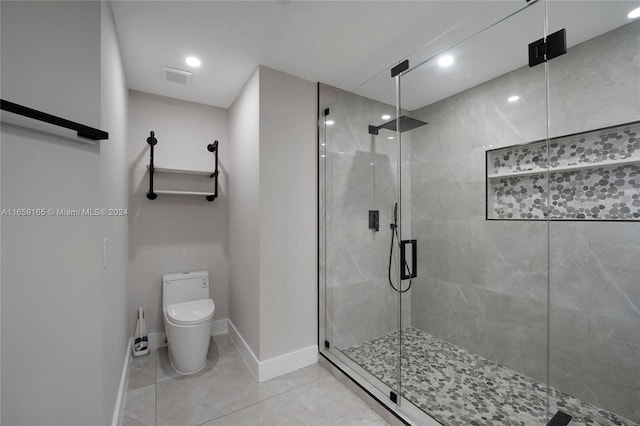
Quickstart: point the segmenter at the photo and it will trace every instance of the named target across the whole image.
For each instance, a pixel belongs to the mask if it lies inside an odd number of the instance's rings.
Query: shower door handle
[[[402,240],[401,243],[400,257],[401,271],[401,280],[404,280],[414,278],[417,276],[417,240],[414,239],[410,240]],[[411,244],[411,269],[406,260],[406,246]]]

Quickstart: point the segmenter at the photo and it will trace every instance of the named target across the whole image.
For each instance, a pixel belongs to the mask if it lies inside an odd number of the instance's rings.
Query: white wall
[[[100,332],[96,326],[102,318],[96,315],[100,274],[100,219],[93,217],[4,217],[3,221],[2,258],[2,423],[7,425],[88,424],[100,416],[102,409],[99,360],[96,355],[101,347]],[[56,3],[2,2],[2,97],[93,126],[100,124],[100,3]],[[2,195],[4,208],[79,208],[98,206],[100,186],[100,153],[98,146],[2,123]]]
[[[232,141],[230,155],[229,204],[230,254],[231,280],[230,285],[230,318],[255,355],[260,358],[260,296],[259,205],[260,201],[259,174],[260,164],[259,147],[259,75],[260,71],[256,70],[232,105],[229,111],[230,135]]]
[[[316,87],[313,83],[260,65],[230,109],[231,136],[233,143],[231,154],[230,205],[231,286],[230,294],[231,320],[260,362],[316,345],[317,316],[316,163]]]
[[[2,98],[94,127],[98,127],[100,122],[100,103],[92,100],[99,100],[100,86],[95,82],[99,77],[100,18],[99,14],[100,3],[93,1],[58,1],[54,2],[42,1],[2,1],[2,79]]]
[[[227,111],[219,108],[132,91],[129,98],[128,137],[129,165],[131,178],[129,223],[130,231],[129,262],[129,333],[134,333],[137,306],[145,306],[146,323],[150,332],[164,332],[162,317],[162,273],[201,270],[208,270],[210,275],[210,292],[216,306],[214,319],[228,318],[229,264],[227,178],[230,148]],[[219,140],[219,197],[213,202],[207,202],[204,196],[176,196],[158,195],[156,200],[147,200],[148,182],[149,145],[145,142],[151,130],[155,131],[158,143],[155,147],[155,167],[169,167],[200,170],[214,170],[214,156],[205,147],[215,140]],[[156,173],[154,187],[203,191],[213,191],[213,179],[203,176],[183,177],[176,175],[163,175]]]
[[[2,423],[9,425],[72,425],[107,424],[111,422],[127,343],[125,323],[127,250],[127,217],[65,217],[49,216],[3,217],[2,250],[2,339]],[[117,41],[108,4],[96,2],[2,2],[2,94],[3,98],[108,131],[111,139],[99,143],[78,139],[73,132],[40,125],[30,120],[20,120],[21,125],[2,123],[2,200],[4,208],[127,208],[127,195],[125,135],[127,94]],[[110,241],[109,264],[103,269],[102,238]]]
[[[100,146],[100,160],[102,197],[101,202],[103,207],[109,209],[128,209],[129,187],[127,139],[127,115],[128,91],[110,3],[102,1],[101,20],[101,128],[109,130],[110,135],[109,140]],[[102,230],[103,239],[107,238],[107,263],[101,275],[100,288],[100,304],[102,308],[102,376],[103,410],[102,423],[107,425],[111,422],[117,396],[121,374],[126,353],[128,340],[127,313],[128,227],[127,215],[103,217]]]
[[[259,73],[260,135],[260,302],[260,360],[267,359],[317,344],[317,242],[316,147],[317,87],[312,82],[261,66]]]

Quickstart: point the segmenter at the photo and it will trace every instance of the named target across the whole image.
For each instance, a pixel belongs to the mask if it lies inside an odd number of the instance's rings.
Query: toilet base
[[[206,365],[208,352],[211,336],[212,321],[208,320],[202,323],[193,325],[185,326],[174,324],[168,319],[165,310],[165,329],[171,365],[178,374],[185,375],[195,374],[203,369]]]
[[[183,372],[181,371],[175,366],[171,352],[171,350],[169,346],[167,346],[168,350],[170,363],[172,367],[178,374],[183,375],[192,375],[198,373],[203,370],[206,366],[206,357],[201,367],[194,371],[190,372]]]

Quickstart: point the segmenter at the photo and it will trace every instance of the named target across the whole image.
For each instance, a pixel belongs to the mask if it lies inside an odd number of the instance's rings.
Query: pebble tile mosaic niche
[[[640,220],[640,121],[598,130],[551,139],[549,143],[549,155],[547,155],[547,142],[543,141],[487,151],[487,219],[542,220],[549,218],[559,220]],[[549,179],[547,180],[547,162],[549,169]]]
[[[402,330],[402,395],[442,424],[449,426],[499,426],[508,425],[529,426],[546,424],[547,412],[547,386],[500,364],[493,362],[413,327]],[[396,383],[397,372],[398,332],[393,332],[377,339],[344,349],[343,352],[361,366],[387,384]],[[553,414],[560,410],[572,416],[571,425],[630,426],[640,425],[553,388],[549,388],[549,413]]]

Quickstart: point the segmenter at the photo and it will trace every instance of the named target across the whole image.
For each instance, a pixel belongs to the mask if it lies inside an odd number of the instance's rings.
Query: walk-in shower
[[[418,424],[466,425],[640,425],[640,66],[640,20],[626,15],[638,6],[637,1],[541,1],[533,2],[497,2],[407,57],[409,65],[395,77],[388,69],[351,91],[319,84],[319,239],[320,353],[405,419]]]

